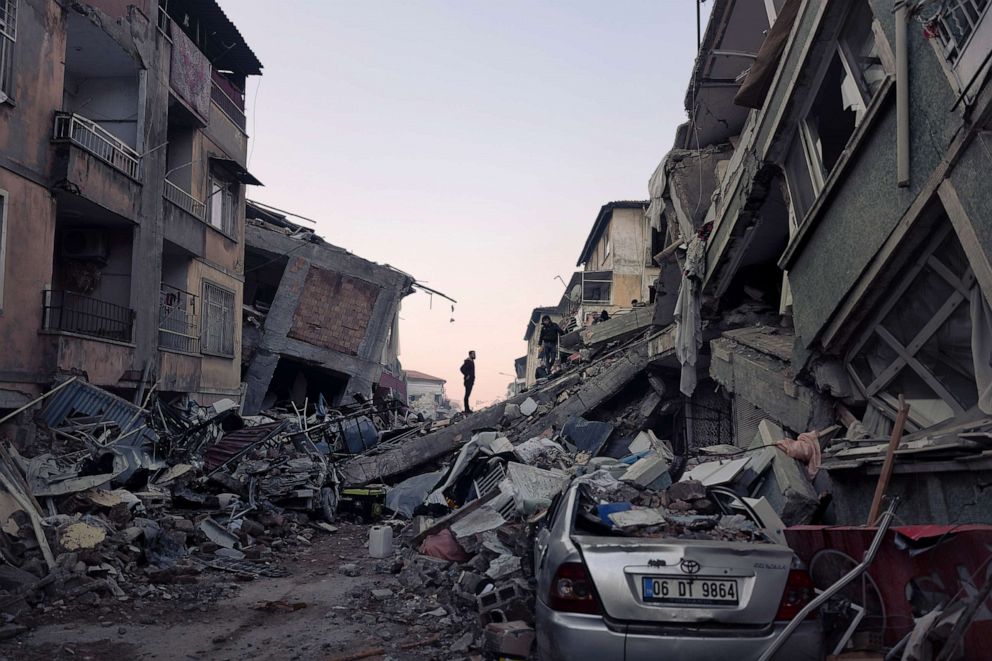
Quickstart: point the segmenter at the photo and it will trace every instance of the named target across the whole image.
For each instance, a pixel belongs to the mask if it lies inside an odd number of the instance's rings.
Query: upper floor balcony
[[[170,180],[166,179],[164,182],[164,190],[163,197],[174,205],[201,221],[205,219],[205,204]]]
[[[69,291],[57,291],[48,289],[43,291],[43,326],[44,330],[65,332],[121,342],[132,342],[135,313],[130,308],[97,298]]]
[[[58,112],[55,117],[53,142],[69,142],[78,146],[107,163],[133,180],[140,181],[141,173],[141,158],[137,151],[92,120],[71,112]]]

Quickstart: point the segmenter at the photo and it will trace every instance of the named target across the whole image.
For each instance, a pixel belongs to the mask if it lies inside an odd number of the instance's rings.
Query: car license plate
[[[642,580],[642,597],[645,602],[662,603],[707,605],[720,604],[735,605],[739,603],[739,588],[737,580],[719,579],[711,579],[702,577],[686,578],[653,577],[645,576]]]

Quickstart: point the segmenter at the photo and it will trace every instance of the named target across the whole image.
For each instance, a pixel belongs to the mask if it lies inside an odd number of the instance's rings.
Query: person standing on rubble
[[[556,361],[558,357],[558,343],[559,337],[565,333],[558,324],[553,322],[548,314],[542,317],[539,339],[545,367],[549,375],[553,365]]]
[[[475,381],[475,366],[474,362],[477,354],[474,350],[470,350],[467,357],[460,368],[461,373],[463,374],[465,391],[464,400],[464,412],[467,414],[473,413],[470,407],[470,397]]]

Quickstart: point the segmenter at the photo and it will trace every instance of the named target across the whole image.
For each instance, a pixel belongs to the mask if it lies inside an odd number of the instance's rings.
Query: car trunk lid
[[[793,554],[789,547],[768,543],[576,535],[572,537],[582,556],[606,614],[613,619],[654,624],[719,624],[733,626],[764,626],[774,621],[790,570]]]

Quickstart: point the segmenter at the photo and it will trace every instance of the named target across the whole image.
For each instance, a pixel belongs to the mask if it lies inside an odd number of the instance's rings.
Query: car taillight
[[[601,614],[601,608],[590,577],[584,563],[563,563],[558,569],[551,583],[549,604],[554,611],[591,614]]]
[[[776,616],[776,621],[790,621],[815,597],[814,585],[807,571],[792,568],[789,573],[785,587]],[[816,617],[816,610],[807,617],[809,619]]]

